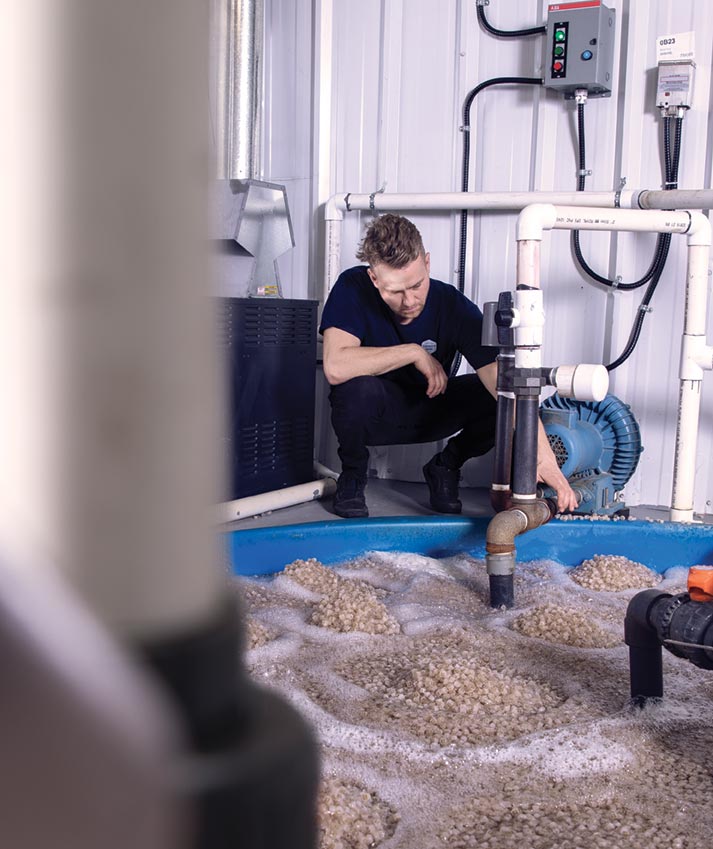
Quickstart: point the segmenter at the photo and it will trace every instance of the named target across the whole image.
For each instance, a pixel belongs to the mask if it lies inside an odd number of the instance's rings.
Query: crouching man
[[[323,338],[324,373],[331,387],[332,423],[337,437],[342,468],[334,500],[334,512],[345,518],[368,517],[365,495],[369,454],[367,446],[432,442],[450,437],[444,449],[422,467],[433,510],[443,513],[460,513],[459,484],[461,467],[468,459],[482,455],[494,446],[498,349],[481,345],[482,312],[452,285],[430,278],[430,257],[413,222],[401,216],[386,213],[370,222],[356,258],[367,264],[344,271],[337,280],[324,307],[320,328]],[[558,467],[541,423],[538,441],[538,478],[556,489],[560,511],[576,508],[576,497]],[[448,379],[451,366],[459,351],[476,372]]]

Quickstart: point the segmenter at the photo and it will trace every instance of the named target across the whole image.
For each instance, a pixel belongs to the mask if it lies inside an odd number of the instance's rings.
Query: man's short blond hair
[[[374,219],[368,226],[356,255],[357,259],[372,267],[379,264],[384,264],[395,269],[403,268],[421,256],[426,256],[420,232],[410,220],[400,215],[386,213]]]

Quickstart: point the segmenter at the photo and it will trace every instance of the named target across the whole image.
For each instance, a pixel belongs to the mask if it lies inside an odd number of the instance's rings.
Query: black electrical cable
[[[498,37],[523,37],[546,34],[547,30],[546,26],[535,27],[510,31],[506,31],[495,28],[489,23],[485,16],[484,5],[477,4],[477,13],[480,23],[487,32]]]
[[[650,283],[639,307],[638,314],[633,326],[625,349],[615,361],[605,367],[609,371],[614,370],[626,360],[632,353],[638,341],[646,314],[649,310],[649,305],[661,277],[663,269],[663,264]],[[665,188],[669,190],[677,188],[678,184],[678,170],[680,158],[682,123],[683,118],[675,118],[673,152],[670,151],[670,144],[665,142],[664,146],[666,175]],[[664,126],[667,132],[670,128],[670,119],[666,118]],[[666,252],[671,238],[671,234],[663,234],[668,240]]]
[[[637,281],[630,283],[623,283],[612,280],[599,274],[588,265],[581,250],[580,237],[580,231],[574,230],[572,234],[572,246],[577,262],[586,274],[601,284],[626,291],[636,289],[646,285],[665,264],[670,243],[670,234],[659,234],[657,239],[654,257],[646,273]],[[578,103],[579,165],[577,183],[577,191],[583,191],[585,186],[586,172],[584,116],[584,103]],[[664,118],[664,146],[667,180],[669,180],[668,170],[670,166],[669,150],[669,137],[668,126],[669,118]]]
[[[671,234],[659,234],[653,259],[645,275],[639,280],[632,283],[619,283],[597,274],[585,261],[581,251],[579,231],[572,231],[572,244],[576,259],[585,273],[602,284],[624,290],[633,290],[649,284],[641,303],[625,349],[616,360],[606,366],[608,371],[614,370],[630,356],[638,341],[646,314],[649,310],[649,305],[663,272],[671,244]],[[676,118],[674,134],[673,152],[671,148],[671,119],[666,115],[663,122],[663,135],[665,178],[664,189],[669,190],[677,187],[681,144],[682,118]],[[584,103],[578,103],[579,167],[577,185],[577,191],[583,191],[586,175],[586,153],[584,119]]]
[[[492,86],[509,84],[514,85],[543,85],[543,80],[539,78],[521,77],[500,77],[487,80],[474,87],[466,96],[463,107],[463,147],[461,191],[465,193],[469,190],[470,130],[470,116],[472,103],[477,95],[483,90]],[[467,245],[467,232],[468,210],[460,210],[460,230],[459,255],[457,273],[459,291],[463,293],[465,289],[465,276]],[[457,353],[451,369],[450,376],[455,376],[461,363],[461,354]]]

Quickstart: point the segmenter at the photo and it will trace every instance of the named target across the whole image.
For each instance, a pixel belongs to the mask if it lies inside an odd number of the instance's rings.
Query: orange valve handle
[[[688,592],[692,601],[703,602],[713,601],[713,566],[694,566],[689,569],[688,578]]]

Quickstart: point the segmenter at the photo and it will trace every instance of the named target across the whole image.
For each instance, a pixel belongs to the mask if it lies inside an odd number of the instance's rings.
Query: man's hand
[[[423,355],[416,358],[414,365],[425,377],[427,381],[427,386],[426,393],[429,398],[434,398],[445,391],[448,381],[448,377],[439,361],[432,356],[428,352],[421,348]]]
[[[542,482],[553,488],[556,492],[557,497],[558,513],[573,510],[578,506],[577,496],[560,470],[554,456],[551,451],[549,456],[538,457],[537,471],[538,481]]]
[[[537,480],[546,484],[555,490],[557,497],[558,513],[576,509],[578,505],[577,497],[561,471],[551,447],[541,420],[538,420],[537,458]],[[477,373],[483,384],[497,400],[497,363],[493,363],[477,369]]]

